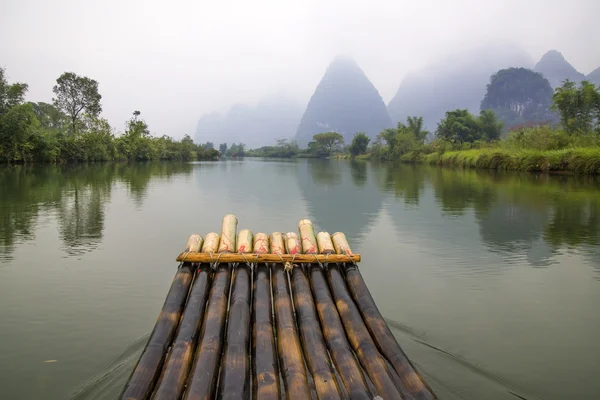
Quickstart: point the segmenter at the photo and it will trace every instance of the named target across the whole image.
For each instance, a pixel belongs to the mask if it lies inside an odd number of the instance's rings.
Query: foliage
[[[245,154],[245,144],[241,143],[239,144],[233,143],[228,150],[227,149],[226,155],[232,157],[243,157]]]
[[[276,146],[264,146],[260,148],[252,150],[247,151],[246,155],[253,157],[262,157],[285,158],[290,158],[298,156],[300,152],[300,148],[295,140],[290,141],[286,139],[279,139]]]
[[[352,158],[354,158],[367,152],[368,146],[370,139],[364,132],[356,133],[349,148]]]
[[[552,108],[558,112],[562,126],[569,134],[595,131],[596,134],[600,134],[600,89],[586,81],[582,81],[578,88],[574,82],[567,80],[562,86],[557,88],[553,96],[553,103]]]
[[[499,71],[491,76],[485,96],[481,103],[481,110],[492,110],[504,124],[508,128],[527,122],[532,123],[541,122],[545,123],[552,122],[557,118],[550,111],[553,92],[549,82],[541,74],[525,68],[508,68]]]
[[[372,152],[375,157],[384,160],[394,160],[399,158],[408,153],[415,152],[419,153],[423,149],[425,140],[430,133],[422,129],[423,121],[422,117],[407,117],[408,124],[398,123],[396,128],[390,128],[386,129],[379,134],[372,148]]]
[[[187,134],[181,141],[176,141],[167,136],[155,137],[151,135],[147,124],[140,117],[141,113],[137,110],[126,124],[126,132],[117,138],[107,120],[100,117],[101,108],[99,102],[101,97],[97,91],[97,83],[87,78],[82,78],[70,73],[63,74],[58,80],[59,84],[55,88],[58,98],[54,100],[57,106],[47,103],[23,103],[27,85],[19,83],[9,85],[4,77],[4,70],[0,68],[0,163],[49,162],[86,162],[127,160],[131,161],[217,159],[220,154],[209,146],[196,146]]]
[[[219,145],[219,150],[220,154],[224,155],[226,153],[227,149],[228,148],[227,143],[223,143]]]
[[[71,133],[76,134],[81,113],[85,113],[93,117],[98,117],[102,110],[100,102],[101,98],[98,89],[98,82],[87,77],[83,77],[71,72],[64,72],[57,80],[57,85],[54,86],[53,91],[56,97],[52,99],[55,107],[66,114],[70,118],[71,124]]]
[[[595,174],[600,173],[600,148],[572,148],[542,151],[534,150],[521,150],[517,152],[501,148],[494,148],[490,149],[476,149],[461,151],[453,151],[442,154],[436,153],[429,154],[420,160],[427,163],[445,166],[486,169],[518,170],[523,171],[568,171],[576,173]]]
[[[478,117],[474,116],[466,109],[459,109],[446,112],[446,116],[438,125],[436,133],[438,138],[448,140],[456,143],[467,142],[474,142],[480,140],[494,140],[499,138],[503,126],[492,111],[488,110],[483,110]]]
[[[336,132],[327,132],[313,135],[313,141],[308,144],[309,151],[315,155],[321,157],[326,157],[331,155],[334,151],[338,150],[344,143],[344,139],[342,135]]]
[[[24,83],[18,83],[8,84],[8,83],[5,77],[5,70],[0,66],[0,117],[4,114],[12,107],[24,103],[24,97],[28,89],[28,85]]]

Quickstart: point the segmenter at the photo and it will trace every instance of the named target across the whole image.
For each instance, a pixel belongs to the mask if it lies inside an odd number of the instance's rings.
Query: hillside
[[[330,64],[310,100],[298,127],[296,134],[296,139],[301,146],[306,146],[314,134],[330,131],[336,131],[343,135],[348,144],[356,132],[366,132],[370,137],[374,137],[382,130],[392,126],[386,107],[379,93],[355,61],[346,58],[338,57]]]
[[[550,50],[542,56],[542,57],[534,67],[534,71],[542,74],[549,82],[552,87],[555,88],[561,85],[564,80],[568,79],[577,83],[585,78],[584,74],[577,71],[565,58],[561,53],[555,50]]]
[[[533,63],[531,57],[523,50],[517,47],[504,45],[479,48],[445,58],[405,77],[394,96],[388,105],[388,110],[394,124],[400,121],[405,122],[408,116],[423,116],[425,128],[432,131],[436,129],[437,124],[444,116],[446,111],[465,108],[474,114],[479,112],[480,104],[486,92],[486,86],[489,82],[491,75],[504,68],[513,67],[530,67]]]
[[[296,102],[283,96],[266,97],[255,105],[235,104],[225,113],[209,113],[201,117],[197,125],[195,141],[199,143],[210,141],[216,146],[221,143],[245,143],[247,148],[253,148],[275,144],[276,140],[284,138],[293,138],[302,113],[302,107]]]

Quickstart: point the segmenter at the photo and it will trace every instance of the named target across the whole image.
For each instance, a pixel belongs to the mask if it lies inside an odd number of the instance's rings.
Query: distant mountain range
[[[291,139],[296,132],[297,127],[304,108],[295,101],[283,96],[272,96],[263,99],[253,106],[241,104],[235,104],[225,113],[212,113],[202,116],[198,122],[195,137],[197,143],[213,142],[216,148],[221,143],[244,143],[249,148],[254,148],[266,145],[274,145],[278,139]]]
[[[393,125],[380,94],[355,61],[347,58],[337,57],[329,66],[311,98],[301,119],[296,134],[296,139],[301,146],[305,146],[315,134],[330,131],[334,131],[343,135],[348,144],[356,132],[364,132],[373,138],[384,129]]]
[[[585,79],[585,75],[577,71],[564,57],[561,53],[555,50],[550,50],[542,56],[542,57],[535,66],[533,70],[540,73],[549,81],[550,85],[554,88],[561,86],[563,82],[567,79],[578,83]]]
[[[510,46],[480,48],[444,59],[432,64],[422,70],[407,75],[400,85],[395,95],[388,105],[389,114],[394,122],[406,122],[407,116],[423,116],[425,128],[432,131],[436,128],[437,123],[444,117],[446,112],[459,108],[465,108],[474,113],[479,113],[480,103],[484,96],[491,75],[504,68],[513,67],[525,67],[529,68],[533,65],[533,61],[528,53],[519,48]]]
[[[520,47],[503,45],[484,47],[447,57],[405,77],[394,96],[386,107],[378,91],[355,61],[344,57],[336,57],[329,66],[305,108],[285,96],[276,96],[263,99],[255,106],[236,104],[225,113],[212,113],[204,115],[198,122],[195,140],[200,143],[212,141],[216,146],[220,143],[245,143],[249,149],[274,144],[277,139],[295,138],[300,146],[305,147],[315,134],[330,131],[340,132],[348,144],[356,132],[365,132],[372,138],[384,129],[406,121],[407,116],[423,116],[425,128],[433,132],[446,112],[459,108],[478,113],[491,76],[502,69],[512,67],[531,68],[545,77],[554,89],[566,79],[579,82],[585,79],[600,86],[600,67],[586,76],[575,69],[559,51],[549,50],[535,65],[530,55]]]

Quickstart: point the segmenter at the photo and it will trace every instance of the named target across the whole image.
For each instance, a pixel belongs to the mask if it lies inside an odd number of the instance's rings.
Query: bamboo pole
[[[327,348],[324,340],[309,283],[303,268],[293,268],[292,273],[292,292],[299,332],[306,363],[313,378],[317,395],[320,400],[329,399],[343,399],[338,387],[328,355]],[[315,253],[317,249],[312,223],[308,220],[302,220],[299,226],[302,242],[302,250],[306,253]]]
[[[227,311],[229,292],[231,281],[231,265],[222,263],[218,267],[213,279],[213,283],[210,291],[207,308],[205,314],[193,368],[183,399],[194,400],[205,400],[214,398],[221,356]],[[232,219],[226,216],[223,221],[223,232],[230,234],[232,230],[230,225],[234,225],[233,230],[235,232],[237,221],[235,219],[235,224],[231,223]],[[221,249],[224,240],[229,244],[226,245],[235,247],[235,236],[230,235],[225,240],[222,235],[217,248]],[[205,241],[213,243],[215,236],[213,235]]]
[[[253,400],[280,400],[281,396],[280,381],[275,340],[273,329],[272,302],[269,265],[256,265],[253,285],[252,344]],[[258,232],[254,237],[254,244],[253,248],[255,253],[264,253],[269,251],[268,235]]]
[[[283,235],[279,232],[274,232],[269,236],[271,254],[276,256],[279,255],[283,257],[285,253],[284,240]],[[262,257],[266,254],[261,254]],[[275,261],[267,261],[270,262],[277,262]],[[276,259],[280,260],[279,258]]]
[[[301,253],[301,244],[297,233],[293,232],[289,232],[285,234],[285,249],[286,253],[292,255],[296,255]]]
[[[282,264],[276,264],[272,270],[272,286],[277,338],[278,353],[282,375],[286,390],[286,399],[309,399],[312,397],[304,364],[301,347],[294,318],[287,275]],[[280,247],[281,243],[280,234],[273,234],[272,237],[275,241],[276,251],[280,251]],[[293,241],[293,235],[286,235],[286,245],[289,239],[290,245],[294,246]]]
[[[248,265],[240,264],[235,267],[229,308],[227,329],[223,351],[219,383],[218,398],[223,399],[245,399],[249,397],[250,383],[250,357],[249,353],[250,333],[250,322],[251,318],[250,309],[250,283],[251,271]],[[244,229],[238,233],[237,248],[238,252],[250,252],[252,248],[252,234],[250,230]]]
[[[313,264],[310,268],[310,282],[325,341],[342,383],[351,400],[365,400],[374,398],[368,388],[365,378],[349,344],[339,315],[332,298],[323,269]],[[320,251],[326,253],[334,251],[328,234],[323,239],[321,233],[317,235]]]
[[[414,367],[393,335],[378,308],[358,268],[352,264],[347,264],[345,270],[346,281],[352,297],[356,303],[368,329],[382,355],[387,359],[400,378],[405,389],[412,398],[420,400],[427,400],[436,399],[435,395],[422,377]],[[342,233],[338,238],[336,249],[339,253],[345,251],[351,253],[351,249]]]
[[[377,394],[385,399],[402,399],[400,392],[401,388],[397,388],[389,372],[384,359],[379,352],[365,325],[360,312],[349,293],[339,267],[337,264],[331,264],[328,269],[328,279],[336,304],[340,316],[350,343],[362,366],[376,388]],[[332,236],[334,246],[348,253],[350,248],[341,239],[346,237],[339,231]]]
[[[223,217],[222,224],[222,231],[218,251],[221,252],[234,252],[236,248],[236,241],[237,219],[234,215],[230,214]]]
[[[311,221],[307,219],[304,219],[299,222],[299,230],[301,242],[302,252],[306,254],[314,254],[318,253],[317,242],[314,231],[313,225]]]
[[[341,263],[352,262],[361,262],[361,254],[353,254],[349,255],[341,254],[329,254],[331,255],[321,254],[314,255],[297,253],[295,254],[286,254],[273,252],[268,254],[263,254],[253,255],[251,261],[258,264],[273,263],[289,262],[310,264],[321,262],[322,263],[331,263],[336,262]],[[189,253],[183,252],[177,256],[176,260],[179,262],[185,259],[186,261],[198,263],[208,263],[216,261],[217,255],[208,253]],[[221,253],[219,260],[220,263],[238,263],[245,262],[248,257],[244,258],[243,254],[231,253]]]
[[[239,231],[238,235],[236,253],[248,253],[252,252],[253,244],[253,236],[252,232],[248,229],[244,229]]]
[[[197,252],[201,250],[202,248],[203,243],[203,239],[201,235],[195,234],[191,234],[188,239],[185,247],[184,252]]]
[[[384,359],[378,351],[362,319],[361,315],[349,294],[345,284],[344,279],[337,264],[331,264],[328,270],[328,279],[337,307],[340,316],[350,343],[359,360],[365,371],[369,376],[375,387],[378,395],[386,399],[400,399],[402,398],[398,389],[388,372]]]
[[[171,351],[167,359],[163,372],[153,396],[153,400],[179,400],[182,394],[191,368],[200,326],[203,318],[211,280],[212,272],[209,264],[201,264],[198,268],[188,298],[180,326]],[[215,233],[208,233],[202,247],[202,252],[213,252],[217,250],[219,236]],[[201,239],[196,245],[202,245]]]
[[[159,376],[166,354],[175,334],[194,274],[192,265],[187,262],[180,267],[175,276],[151,335],[132,373],[121,394],[120,398],[130,400],[140,400],[149,398]],[[200,242],[196,234],[191,236],[186,245],[186,250],[198,250]]]

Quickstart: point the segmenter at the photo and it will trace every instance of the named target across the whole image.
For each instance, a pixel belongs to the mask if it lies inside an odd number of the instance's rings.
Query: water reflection
[[[0,168],[0,260],[10,260],[16,244],[35,239],[31,236],[41,215],[54,216],[58,219],[59,234],[67,253],[71,255],[92,249],[101,241],[104,225],[106,203],[110,201],[112,189],[115,183],[123,183],[128,187],[131,198],[140,206],[145,198],[149,183],[155,177],[166,177],[180,173],[190,174],[193,165],[172,163],[154,163],[127,165],[103,164],[68,166],[13,166]]]
[[[318,229],[325,229],[335,231],[341,231],[346,234],[351,245],[356,245],[366,235],[376,219],[382,206],[383,195],[377,187],[372,164],[361,164],[335,160],[320,160],[312,161],[299,164],[296,170],[297,183],[305,200],[309,218],[313,220]]]
[[[583,177],[517,174],[481,171],[444,169],[406,166],[383,166],[386,176],[384,189],[397,198],[404,199],[404,204],[420,204],[420,214],[412,216],[396,206],[392,206],[389,211],[396,227],[405,232],[407,224],[418,233],[422,228],[428,237],[446,236],[450,241],[459,239],[449,237],[451,232],[440,233],[430,227],[444,225],[444,230],[459,229],[472,214],[479,227],[480,238],[491,250],[512,257],[520,253],[534,266],[543,266],[551,264],[554,256],[566,250],[576,250],[591,256],[597,252],[596,247],[600,241],[600,194],[598,177]],[[433,209],[431,204],[422,200],[428,199],[428,188],[432,189],[438,211]],[[454,221],[454,226],[437,221],[434,213]],[[415,224],[410,223],[411,218],[416,218]],[[463,245],[468,248],[466,239]]]

